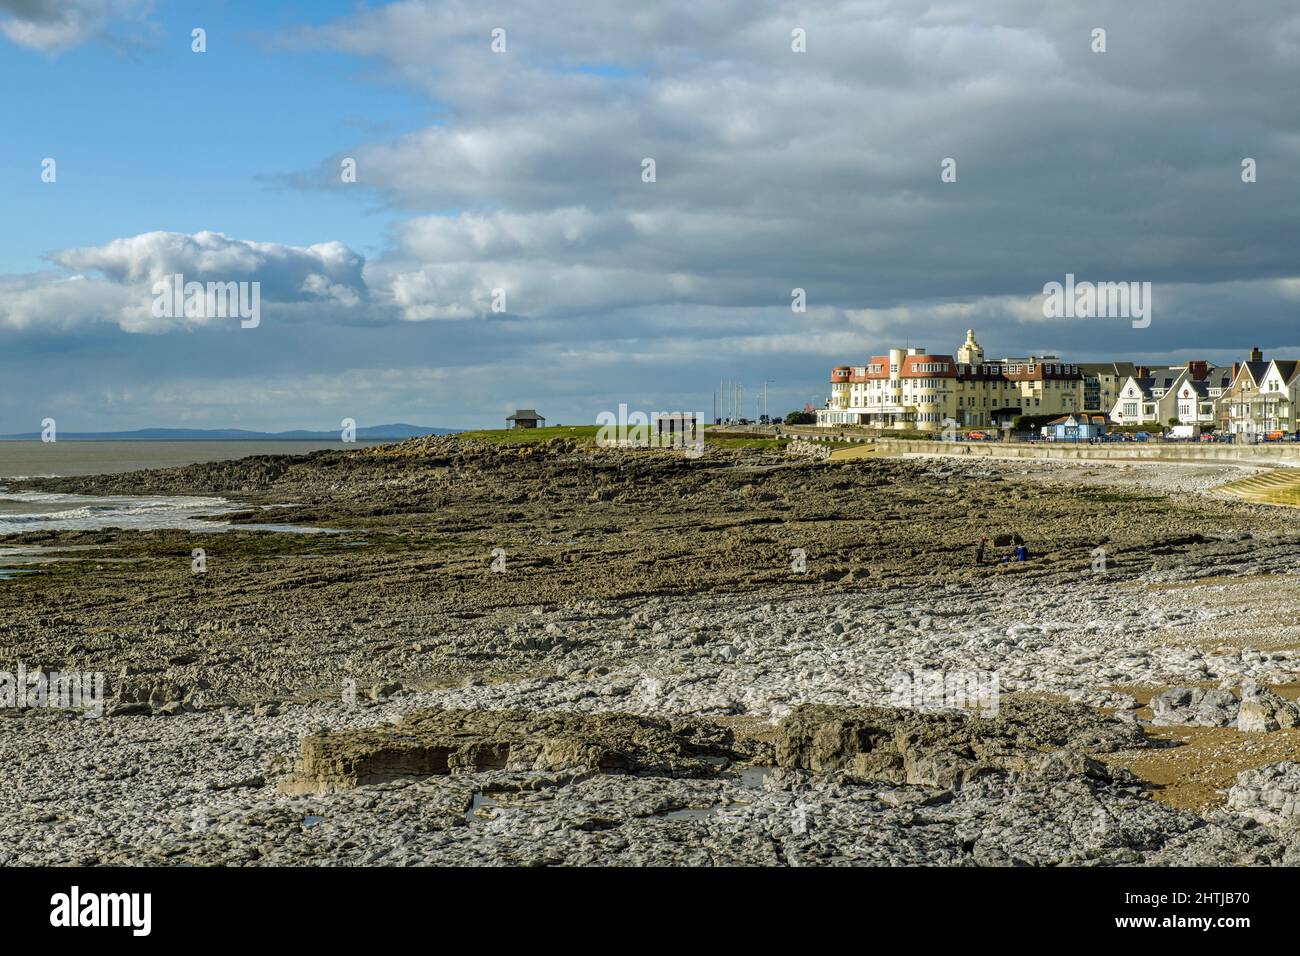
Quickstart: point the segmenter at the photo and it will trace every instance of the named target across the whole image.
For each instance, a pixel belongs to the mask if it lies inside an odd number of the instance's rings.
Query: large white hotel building
[[[987,360],[982,349],[970,329],[965,342],[954,355],[929,353],[922,347],[892,349],[885,355],[873,356],[866,365],[836,367],[831,374],[831,395],[826,407],[817,411],[818,425],[867,425],[886,428],[938,430],[948,418],[961,426],[994,427],[1010,423],[1020,415],[1068,414],[1085,411],[1085,375],[1081,365],[1066,363],[1052,355]]]

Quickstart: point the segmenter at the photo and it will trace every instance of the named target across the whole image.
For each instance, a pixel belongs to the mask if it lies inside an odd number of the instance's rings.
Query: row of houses
[[[1182,426],[1192,432],[1217,431],[1248,436],[1297,429],[1297,406],[1300,401],[1300,362],[1290,360],[1265,361],[1259,349],[1252,349],[1248,360],[1220,368],[1199,359],[1171,366],[1148,366],[1125,362],[1069,364],[1054,354],[989,359],[969,329],[955,355],[931,353],[921,347],[894,348],[860,366],[837,366],[830,375],[831,395],[824,408],[817,411],[818,426],[859,425],[899,429],[938,430],[949,420],[963,427],[1004,427],[1023,415],[1101,415],[1117,425]]]

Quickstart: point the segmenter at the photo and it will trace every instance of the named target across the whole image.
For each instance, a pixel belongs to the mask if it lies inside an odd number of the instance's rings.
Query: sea
[[[121,495],[97,496],[21,491],[6,487],[7,480],[32,477],[58,477],[118,473],[264,455],[303,454],[322,449],[350,449],[379,442],[299,441],[86,441],[62,440],[51,443],[36,441],[0,441],[0,535],[31,531],[94,530],[110,527],[139,530],[174,529],[217,532],[230,528],[229,523],[209,519],[243,508],[218,497]],[[323,530],[276,523],[258,525],[240,524],[240,528],[308,532]],[[277,518],[286,513],[277,508]],[[16,556],[0,553],[0,558]]]
[[[344,450],[381,442],[361,440],[348,444],[338,441],[289,440],[161,441],[96,440],[61,440],[53,442],[7,440],[0,442],[0,485],[9,477],[79,476],[127,472],[144,469],[174,467],[197,463],[234,459],[255,455],[305,454],[322,449]]]

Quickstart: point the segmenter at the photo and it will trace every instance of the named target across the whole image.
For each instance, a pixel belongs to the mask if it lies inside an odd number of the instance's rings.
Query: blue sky
[[[321,158],[365,139],[367,128],[400,131],[427,122],[433,110],[424,99],[387,83],[366,80],[364,65],[354,57],[326,52],[276,50],[275,37],[290,27],[333,20],[351,11],[350,3],[329,2],[289,5],[233,2],[160,5],[119,44],[92,42],[62,51],[31,50],[9,42],[0,47],[0,84],[21,94],[0,100],[0,119],[6,132],[0,152],[4,215],[25,227],[0,233],[0,271],[15,272],[45,268],[44,256],[60,248],[89,245],[156,229],[188,233],[204,229],[304,246],[326,235],[343,235],[358,252],[379,252],[386,221],[372,200],[340,191],[285,189],[283,179],[319,165]],[[31,173],[47,155],[58,159],[58,184],[53,189]],[[204,55],[191,52],[191,29],[205,27],[210,42]]]
[[[552,421],[587,422],[622,403],[648,410],[709,410],[719,377],[742,381],[751,397],[767,379],[776,412],[825,399],[828,370],[906,342],[949,353],[973,326],[990,355],[1053,351],[1073,359],[1233,361],[1255,344],[1271,355],[1299,357],[1300,125],[1290,95],[1300,81],[1300,14],[1282,0],[1227,11],[1207,0],[1043,6],[1012,0],[723,0],[631,6],[556,0],[404,0],[394,3],[175,3],[138,0],[0,0],[0,83],[16,92],[0,100],[0,433],[32,431],[48,416],[69,432],[159,426],[331,429],[342,418],[452,426],[499,425],[515,407],[536,407]],[[1044,320],[1040,291],[1069,272],[1089,281],[1151,281],[1156,303],[1148,330],[1117,320]],[[261,324],[151,315],[153,282],[178,272],[195,281],[261,283]],[[40,182],[42,158],[57,160],[57,183]],[[358,182],[341,182],[342,158],[357,160]],[[940,182],[940,162],[957,159],[957,182]],[[207,53],[191,52],[192,28],[207,30]],[[806,289],[807,312],[790,311],[791,289]],[[1257,160],[1257,182],[1241,182],[1242,158]],[[791,50],[792,29],[806,31],[806,53]],[[1090,49],[1095,28],[1107,30],[1106,52]],[[495,28],[506,30],[507,49],[489,48]],[[644,158],[656,160],[656,181],[642,180]]]

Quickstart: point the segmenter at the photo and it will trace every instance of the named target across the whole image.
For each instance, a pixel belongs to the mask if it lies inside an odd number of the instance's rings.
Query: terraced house
[[[1300,396],[1300,362],[1293,360],[1279,360],[1265,361],[1260,349],[1254,348],[1247,363],[1234,363],[1231,385],[1217,405],[1216,424],[1220,430],[1249,438],[1278,431],[1295,431],[1297,427],[1296,404]]]
[[[1084,409],[1109,414],[1118,400],[1120,391],[1131,376],[1137,376],[1137,368],[1132,362],[1109,362],[1105,363],[1080,363],[1080,368],[1084,377]]]
[[[1219,400],[1227,393],[1231,385],[1233,374],[1231,368],[1211,368],[1203,378],[1194,379],[1185,375],[1176,388],[1175,416],[1179,424],[1197,426],[1202,429],[1213,429],[1217,420]]]
[[[1215,368],[1207,362],[1196,360],[1181,365],[1152,367],[1138,366],[1122,385],[1115,403],[1109,409],[1109,418],[1115,423],[1125,425],[1148,425],[1154,428],[1175,424],[1212,428],[1217,416],[1217,402],[1227,390],[1231,382],[1233,370]]]

